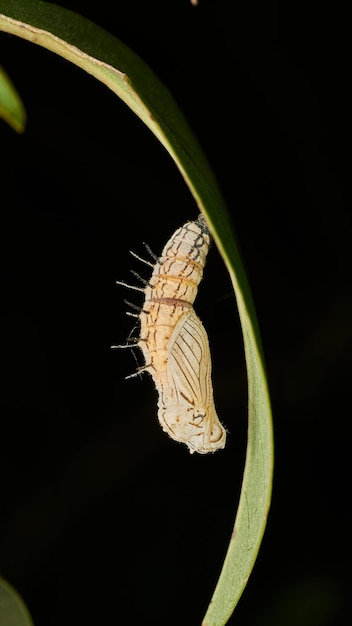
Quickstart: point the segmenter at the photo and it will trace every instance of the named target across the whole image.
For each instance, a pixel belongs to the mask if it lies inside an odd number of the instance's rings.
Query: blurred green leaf
[[[16,132],[21,133],[24,131],[26,120],[26,111],[19,95],[11,81],[1,66],[0,67],[0,117],[8,123]]]
[[[271,411],[261,341],[253,302],[225,204],[212,172],[194,135],[170,93],[141,59],[120,41],[88,20],[63,8],[35,0],[18,0],[14,2],[0,0],[0,29],[11,33],[40,45],[62,56],[96,77],[124,101],[149,128],[171,155],[194,197],[199,209],[206,214],[215,241],[232,278],[243,334],[248,380],[248,439],[246,461],[240,500],[234,530],[219,580],[204,620],[204,626],[222,626],[228,621],[245,587],[254,564],[265,528],[270,504],[273,466],[273,445]],[[227,97],[225,84],[218,97]],[[209,83],[213,84],[213,76],[209,74]]]
[[[34,626],[25,604],[21,598],[11,585],[1,578],[0,579],[0,626]]]

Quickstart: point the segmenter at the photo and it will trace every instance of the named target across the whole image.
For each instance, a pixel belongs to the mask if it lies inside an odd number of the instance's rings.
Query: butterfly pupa
[[[144,291],[145,297],[142,310],[138,315],[140,323],[140,336],[136,343],[143,353],[145,365],[137,371],[148,371],[153,378],[158,394],[158,419],[163,429],[174,441],[186,443],[191,453],[198,452],[204,454],[224,448],[226,440],[226,432],[219,420],[215,408],[211,376],[211,358],[208,337],[203,325],[194,310],[193,305],[203,273],[210,242],[210,234],[204,217],[200,214],[197,220],[187,222],[175,232],[166,244],[159,258],[153,257],[154,262],[152,275],[145,288],[122,285]]]

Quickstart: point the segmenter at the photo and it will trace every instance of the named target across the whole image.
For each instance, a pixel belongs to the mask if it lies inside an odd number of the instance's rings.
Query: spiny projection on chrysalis
[[[197,220],[187,222],[174,233],[164,247],[160,257],[156,257],[146,245],[153,262],[147,261],[132,252],[134,257],[150,266],[153,270],[150,280],[146,281],[132,271],[135,276],[144,283],[143,287],[133,286],[117,280],[120,285],[143,292],[145,300],[142,309],[128,302],[139,313],[128,313],[140,320],[140,337],[118,348],[139,346],[146,362],[132,377],[146,371],[152,376],[158,393],[158,419],[163,429],[173,440],[187,444],[191,454],[195,452],[204,454],[224,448],[226,440],[226,432],[219,420],[215,408],[211,376],[211,358],[208,337],[203,325],[194,310],[193,305],[203,273],[211,238],[204,216],[200,214]]]

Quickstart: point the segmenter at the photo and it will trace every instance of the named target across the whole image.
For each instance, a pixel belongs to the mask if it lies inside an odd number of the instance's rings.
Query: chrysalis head
[[[216,413],[214,405],[207,411],[202,408],[195,408],[194,406],[178,404],[159,408],[158,417],[164,431],[168,433],[171,438],[179,442],[185,443],[188,447],[191,454],[195,452],[202,454],[216,451],[225,447],[226,439],[226,432],[222,425],[219,421]]]

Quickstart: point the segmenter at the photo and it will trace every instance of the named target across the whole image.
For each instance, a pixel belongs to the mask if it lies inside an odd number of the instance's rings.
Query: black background
[[[213,361],[213,379],[218,413],[229,432],[226,450],[205,457],[193,455],[162,433],[156,419],[156,395],[150,378],[123,380],[136,366],[129,351],[111,352],[110,344],[123,342],[133,325],[122,299],[134,297],[115,285],[116,280],[129,280],[129,267],[143,272],[128,250],[143,254],[143,240],[158,254],[175,228],[198,214],[194,202],[171,158],[141,122],[104,86],[69,63],[33,45],[1,33],[0,60],[18,88],[29,114],[25,135],[18,136],[2,122],[0,126],[1,242],[1,470],[0,573],[22,593],[37,626],[84,624],[200,624],[218,576],[231,534],[239,494],[246,446],[246,380],[240,327],[229,279],[215,245],[211,250],[195,307],[209,332]],[[350,551],[350,413],[352,310],[350,243],[351,48],[348,17],[341,6],[251,1],[243,3],[202,0],[197,8],[185,0],[86,3],[80,0],[60,3],[97,22],[138,52],[172,92],[201,143],[226,198],[252,288],[264,345],[273,407],[276,451],[273,501],[261,550],[249,583],[229,624],[328,626],[348,622]]]

